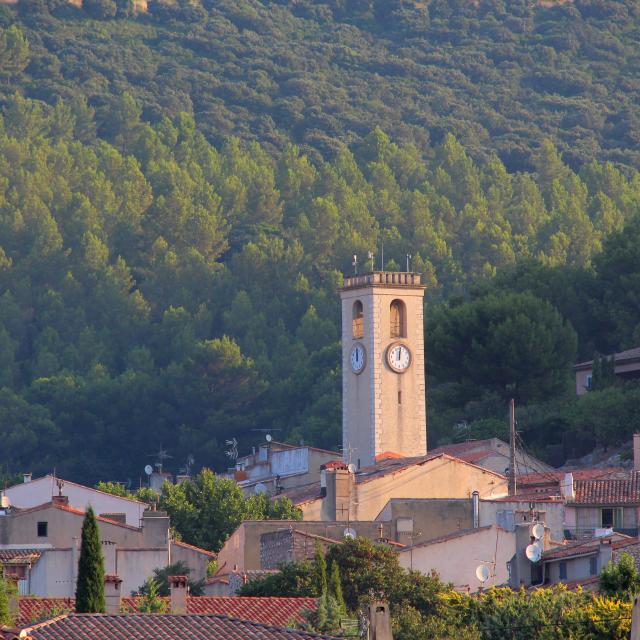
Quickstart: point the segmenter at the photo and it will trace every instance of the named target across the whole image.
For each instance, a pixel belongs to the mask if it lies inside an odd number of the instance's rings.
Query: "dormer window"
[[[406,328],[406,309],[404,303],[400,300],[393,300],[390,306],[390,338],[402,338],[407,336]]]
[[[361,301],[356,300],[353,305],[352,327],[353,339],[359,339],[363,338],[364,334],[364,328],[363,305]]]

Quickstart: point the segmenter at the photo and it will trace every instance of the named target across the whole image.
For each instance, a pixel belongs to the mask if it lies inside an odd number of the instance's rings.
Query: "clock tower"
[[[342,304],[343,435],[344,460],[362,466],[373,464],[377,455],[386,452],[393,452],[406,457],[424,455],[427,451],[423,315],[423,300],[425,286],[421,284],[420,274],[405,272],[371,272],[347,277],[340,292]]]

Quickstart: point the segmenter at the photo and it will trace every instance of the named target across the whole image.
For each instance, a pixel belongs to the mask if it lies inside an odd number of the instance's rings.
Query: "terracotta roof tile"
[[[18,560],[22,560],[26,561],[38,559],[41,555],[41,550],[25,548],[23,549],[0,549],[0,563],[3,563]]]
[[[315,597],[285,597],[201,596],[187,598],[187,614],[220,615],[253,622],[277,626],[286,626],[290,621],[303,622],[303,610],[314,610],[317,605]],[[23,597],[19,600],[19,625],[24,627],[38,621],[74,611],[76,601],[72,598],[55,598]],[[122,609],[128,612],[136,612],[140,597],[124,597],[122,601]],[[163,599],[169,604],[169,597]]]
[[[74,611],[75,607],[75,600],[72,598],[52,598],[30,597],[19,597],[19,606],[18,625],[22,627],[35,623],[41,620],[49,619],[55,616]]]
[[[215,553],[199,547],[180,541],[176,540],[172,540],[171,543],[180,547],[196,551],[201,553],[213,557],[217,557]]]
[[[598,505],[609,504],[613,505],[628,504],[640,504],[640,474],[637,472],[631,472],[626,479],[605,479],[583,480],[574,481],[575,495],[575,499],[571,502],[574,504],[591,504]]]
[[[622,546],[627,542],[637,542],[637,539],[619,533],[615,533],[607,538],[594,538],[582,541],[573,542],[566,544],[544,551],[542,558],[544,560],[555,560],[575,556],[588,555],[597,552],[603,540],[609,540],[614,548]]]
[[[165,640],[302,640],[329,638],[331,636],[324,636],[222,616],[188,614],[184,615],[144,614],[111,615],[105,614],[69,614],[24,630],[33,640],[123,640],[142,639]]]

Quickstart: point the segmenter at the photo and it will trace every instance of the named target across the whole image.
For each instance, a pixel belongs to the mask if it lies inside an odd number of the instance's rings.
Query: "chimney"
[[[566,473],[563,478],[561,482],[561,494],[564,499],[568,501],[573,501],[575,498],[574,479],[572,473]]]
[[[338,465],[333,465],[326,469],[326,497],[323,501],[323,510],[326,514],[326,519],[332,521],[348,521],[352,519],[352,504],[355,497],[353,493],[354,475],[346,464],[340,463]]]
[[[69,500],[68,496],[60,495],[56,495],[52,496],[52,504],[57,505],[64,506],[68,506],[69,504]]]
[[[122,579],[117,575],[105,575],[105,614],[116,615],[120,613],[121,603],[121,589]]]
[[[27,483],[31,482],[32,478],[32,473],[30,472],[26,472],[28,473],[23,473],[23,483]]]
[[[168,577],[170,589],[170,612],[174,615],[181,615],[187,613],[187,603],[188,577],[185,575],[177,575]]]
[[[327,472],[325,469],[321,469],[320,474],[320,494],[322,498],[326,497],[327,493]]]
[[[102,540],[101,542],[105,572],[108,573],[115,574],[117,570],[117,546],[115,542],[107,540]]]
[[[479,493],[477,490],[472,493],[473,525],[473,528],[476,529],[480,527],[480,510],[479,497]]]
[[[633,467],[634,471],[640,471],[640,433],[633,433]]]
[[[145,510],[143,513],[142,524],[144,544],[150,548],[159,547],[166,548],[169,544],[169,518],[167,512],[163,511],[159,511]]]
[[[388,602],[374,602],[369,607],[369,636],[370,640],[393,640]]]

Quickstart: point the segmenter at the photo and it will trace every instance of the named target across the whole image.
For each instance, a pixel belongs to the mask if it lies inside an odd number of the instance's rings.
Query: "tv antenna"
[[[161,473],[163,467],[164,461],[173,457],[166,452],[163,448],[161,443],[159,450],[156,454],[149,454],[149,457],[154,457],[157,459],[153,466],[157,467],[159,473]]]
[[[65,484],[63,479],[59,478],[56,479],[56,484],[58,488],[58,496],[62,496],[63,495],[62,492],[64,485]]]
[[[537,540],[540,540],[544,536],[545,528],[543,524],[539,523],[536,523],[532,528],[531,533],[533,537]]]
[[[344,529],[343,533],[343,537],[346,539],[354,539],[358,536],[356,530],[351,527],[348,527]]]
[[[266,485],[260,482],[260,483],[256,484],[254,488],[254,492],[256,495],[260,495],[266,493],[267,489]]]
[[[235,437],[225,441],[225,444],[231,447],[225,452],[226,456],[232,460],[236,460],[238,456],[238,447],[237,449],[238,442]]]
[[[265,439],[267,443],[271,443],[273,439],[273,438],[270,433],[268,433],[265,435]]]
[[[352,261],[352,265],[354,269],[354,275],[357,275],[358,271],[358,259],[356,254],[354,254],[353,257]]]
[[[147,465],[144,467],[144,471],[147,476],[150,476],[153,472],[153,468],[151,465]]]
[[[189,476],[191,473],[191,469],[195,461],[194,455],[190,454],[187,457],[186,464],[185,462],[185,467],[180,470],[183,474]]]

